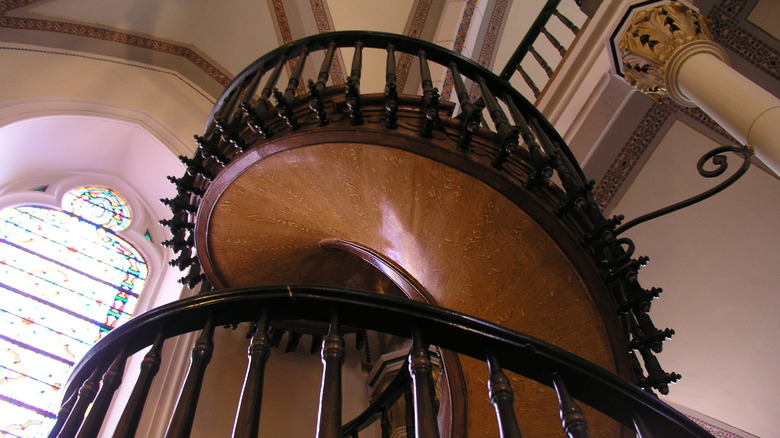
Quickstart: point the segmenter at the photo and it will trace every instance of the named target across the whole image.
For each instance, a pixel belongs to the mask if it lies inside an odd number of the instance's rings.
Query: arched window
[[[88,186],[69,190],[62,198],[61,209],[40,205],[13,206],[0,210],[0,435],[26,437],[38,436],[50,429],[61,398],[59,391],[65,384],[70,369],[92,345],[106,333],[129,318],[149,275],[147,263],[138,250],[119,234],[133,221],[131,208],[119,193],[106,187]]]

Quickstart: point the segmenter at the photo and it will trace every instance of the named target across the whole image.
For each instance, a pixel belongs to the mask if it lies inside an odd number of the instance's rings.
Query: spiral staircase
[[[257,437],[263,396],[264,364],[270,354],[277,354],[273,334],[283,332],[321,339],[323,372],[317,425],[317,437],[392,436],[392,421],[405,423],[404,436],[426,437],[531,436],[602,436],[681,437],[711,435],[657,398],[679,375],[664,371],[655,356],[674,331],[657,329],[647,313],[661,290],[641,287],[637,274],[646,259],[634,256],[634,243],[619,234],[620,217],[605,218],[593,198],[589,182],[558,133],[532,104],[502,79],[472,61],[424,41],[383,33],[335,32],[302,39],[264,55],[235,78],[217,102],[193,157],[182,157],[187,173],[170,179],[179,195],[166,201],[174,216],[165,222],[174,237],[166,242],[178,255],[171,263],[187,273],[181,282],[201,293],[139,315],[101,340],[73,372],[52,437],[97,437],[129,355],[151,346],[126,406],[114,432],[115,437],[134,436],[167,339],[200,330],[166,437],[191,436],[196,419],[206,366],[221,349],[212,341],[215,328],[249,323],[248,364],[237,367],[246,378],[235,413],[233,436]],[[357,418],[342,418],[341,369],[345,332],[371,337],[380,332],[410,340],[407,360],[395,375]],[[387,56],[385,93],[361,94],[362,52],[382,50]],[[420,95],[399,94],[395,69],[400,55],[415,57],[422,77]],[[327,85],[333,54],[340,48],[355,49],[350,74],[344,85]],[[444,102],[433,85],[429,63],[449,70],[457,99]],[[399,400],[406,402],[408,415],[399,421],[388,414]],[[305,82],[303,66],[314,61],[320,66],[318,77]],[[287,83],[280,83],[288,65]]]

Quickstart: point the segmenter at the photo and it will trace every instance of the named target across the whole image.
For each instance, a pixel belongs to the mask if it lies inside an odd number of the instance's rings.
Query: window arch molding
[[[32,178],[15,183],[12,190],[0,194],[0,210],[20,206],[34,206],[62,210],[62,201],[65,194],[74,189],[87,186],[105,187],[116,191],[128,204],[133,216],[128,227],[116,233],[137,249],[144,258],[149,271],[144,289],[139,297],[134,314],[148,310],[154,307],[165,276],[173,270],[165,263],[171,256],[168,250],[158,243],[167,238],[165,229],[157,223],[146,204],[128,184],[113,176],[89,172],[77,174],[63,175],[52,178]],[[144,236],[148,231],[151,241]]]

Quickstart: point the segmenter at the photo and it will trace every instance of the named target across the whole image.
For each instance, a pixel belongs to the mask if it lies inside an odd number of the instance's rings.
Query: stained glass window
[[[147,264],[137,249],[116,233],[129,227],[131,218],[129,205],[115,191],[101,187],[84,187],[68,192],[63,198],[62,209],[29,205],[0,209],[0,437],[31,437],[44,436],[52,426],[69,370],[98,339],[130,317],[148,276]]]

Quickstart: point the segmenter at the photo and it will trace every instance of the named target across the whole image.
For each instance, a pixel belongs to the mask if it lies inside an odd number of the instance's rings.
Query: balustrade
[[[189,436],[206,368],[218,347],[212,343],[215,327],[255,321],[256,327],[248,345],[247,375],[236,411],[234,437],[258,436],[264,369],[272,344],[267,330],[278,321],[296,320],[330,324],[329,332],[322,342],[323,377],[320,392],[319,437],[354,437],[376,421],[383,436],[390,436],[387,410],[401,397],[408,393],[409,420],[417,437],[436,437],[439,433],[428,343],[485,361],[488,385],[486,397],[495,405],[498,428],[502,437],[520,437],[520,424],[532,422],[533,418],[517,418],[513,404],[514,392],[504,369],[550,387],[549,397],[558,399],[563,430],[570,437],[588,437],[588,422],[576,399],[602,412],[644,437],[706,437],[710,435],[685,416],[634,385],[582,359],[542,341],[460,313],[430,305],[385,295],[344,289],[306,286],[271,286],[206,293],[175,302],[137,316],[99,341],[76,367],[65,391],[66,404],[50,437],[96,436],[112,396],[121,378],[123,365],[127,356],[152,345],[141,364],[141,372],[113,437],[133,437],[150,383],[160,365],[160,348],[166,339],[203,328],[192,348],[192,359],[166,434],[171,437]],[[341,365],[344,360],[344,341],[340,333],[342,326],[365,329],[412,339],[406,364],[373,403],[354,420],[344,423],[342,417]]]

